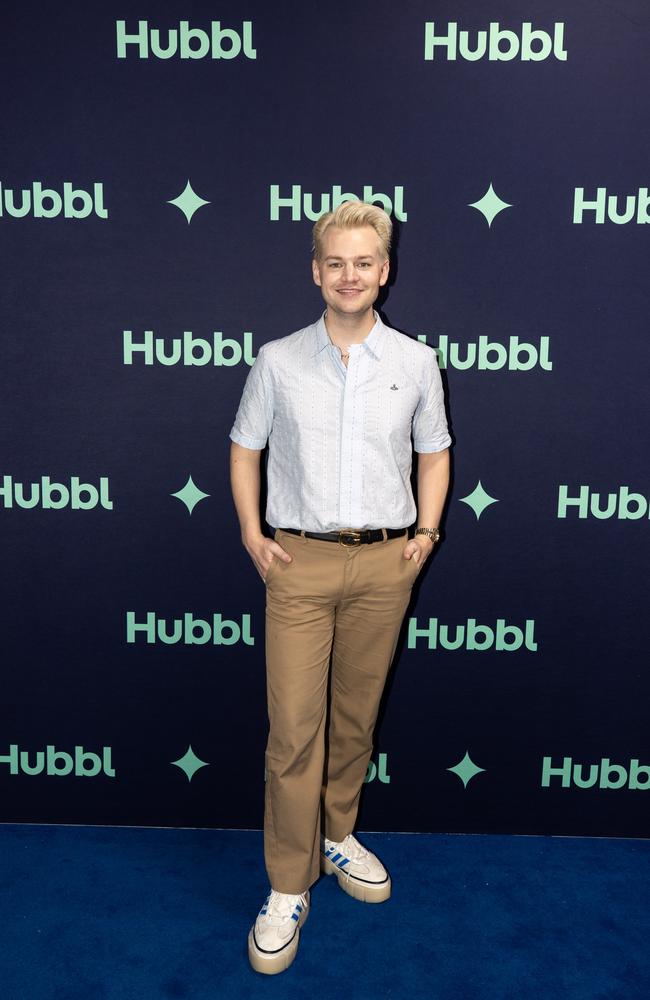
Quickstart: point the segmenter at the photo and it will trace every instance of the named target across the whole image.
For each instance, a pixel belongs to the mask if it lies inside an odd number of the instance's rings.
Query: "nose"
[[[346,283],[356,283],[357,277],[357,273],[353,261],[347,261],[344,266],[344,276]]]

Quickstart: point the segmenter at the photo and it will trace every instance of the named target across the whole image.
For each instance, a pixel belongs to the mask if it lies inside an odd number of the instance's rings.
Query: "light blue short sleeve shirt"
[[[246,382],[230,438],[244,447],[257,450],[269,445],[266,520],[271,526],[321,532],[351,528],[407,527],[413,523],[417,513],[410,482],[413,449],[421,453],[442,451],[451,443],[445,415],[442,383],[435,350],[390,328],[375,314],[376,322],[365,341],[351,347],[347,370],[328,336],[323,316],[317,323],[261,347]]]

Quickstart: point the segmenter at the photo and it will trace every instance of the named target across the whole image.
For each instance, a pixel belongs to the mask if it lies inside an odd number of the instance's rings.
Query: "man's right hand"
[[[279,544],[270,538],[261,535],[251,540],[244,540],[244,545],[250,556],[258,572],[264,581],[272,562],[276,558],[286,563],[290,563],[292,558]]]

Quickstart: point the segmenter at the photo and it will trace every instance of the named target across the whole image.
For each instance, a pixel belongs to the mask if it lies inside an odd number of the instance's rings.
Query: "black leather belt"
[[[407,533],[407,528],[389,529],[342,530],[324,533],[318,533],[289,528],[282,528],[281,530],[296,535],[318,540],[336,542],[345,546],[355,546],[361,544],[368,544],[398,537],[403,536]]]

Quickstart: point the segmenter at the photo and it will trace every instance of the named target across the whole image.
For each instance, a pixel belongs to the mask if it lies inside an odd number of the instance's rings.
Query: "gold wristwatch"
[[[440,538],[440,532],[438,528],[432,528],[420,527],[415,529],[415,534],[423,534],[427,536],[432,542],[434,544],[438,542]]]

